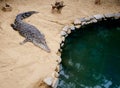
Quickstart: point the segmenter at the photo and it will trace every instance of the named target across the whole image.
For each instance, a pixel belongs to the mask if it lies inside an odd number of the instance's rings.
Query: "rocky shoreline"
[[[65,39],[72,31],[77,30],[86,25],[90,24],[95,23],[106,20],[115,20],[120,19],[120,12],[118,13],[104,14],[99,14],[88,17],[80,18],[75,19],[72,25],[68,25],[63,28],[60,34],[61,36],[61,40],[60,47],[59,51],[62,52],[62,49],[61,49],[64,45]]]
[[[77,30],[86,25],[90,24],[95,23],[106,20],[115,20],[120,19],[120,13],[113,13],[109,14],[99,14],[88,17],[82,18],[78,18],[74,20],[73,24],[65,26],[62,30],[60,34],[61,36],[60,50],[59,48],[58,51],[60,54],[61,57],[62,47],[64,46],[65,38],[73,31]],[[59,80],[59,74],[60,68],[61,58],[56,62],[58,62],[58,66],[57,66],[55,71],[52,75],[52,77],[45,78],[44,81],[47,85],[52,87],[53,88],[57,88],[57,87]]]

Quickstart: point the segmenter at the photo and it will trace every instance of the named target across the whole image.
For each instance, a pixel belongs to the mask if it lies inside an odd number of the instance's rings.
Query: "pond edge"
[[[79,18],[75,19],[72,24],[64,26],[62,29],[62,31],[60,33],[60,39],[61,37],[60,45],[60,49],[59,47],[57,54],[61,57],[57,60],[58,66],[57,64],[56,68],[51,77],[48,77],[43,80],[43,82],[49,86],[49,87],[53,88],[57,88],[57,86],[59,82],[59,73],[61,69],[60,65],[62,60],[61,58],[62,48],[64,45],[66,37],[73,31],[78,30],[82,27],[83,27],[90,24],[96,23],[101,21],[110,20],[116,20],[120,19],[120,12],[116,13],[103,14],[99,14],[87,17]]]

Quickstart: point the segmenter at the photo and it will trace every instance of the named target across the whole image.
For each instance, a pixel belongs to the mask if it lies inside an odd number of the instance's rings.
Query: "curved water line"
[[[73,25],[68,26],[70,25],[65,26],[61,32],[61,36],[62,40],[60,46],[59,52],[62,52],[62,49],[64,45],[66,37],[72,33],[70,32],[73,32],[77,30],[79,30],[84,27],[88,25],[101,22],[105,21],[118,20],[120,21],[120,13],[116,13],[114,14],[101,14],[100,16],[100,14],[89,17],[77,19],[74,21]],[[67,75],[66,76],[67,78]]]

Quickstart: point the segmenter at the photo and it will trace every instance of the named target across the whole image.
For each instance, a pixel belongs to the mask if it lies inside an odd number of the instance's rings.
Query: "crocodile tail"
[[[21,13],[16,16],[16,20],[15,21],[17,22],[24,19],[29,17],[33,14],[39,13],[36,11],[29,11],[27,12]]]

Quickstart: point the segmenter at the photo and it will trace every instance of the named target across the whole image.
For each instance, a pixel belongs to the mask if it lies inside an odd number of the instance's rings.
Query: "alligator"
[[[35,45],[39,47],[49,53],[50,53],[50,50],[46,42],[44,34],[43,34],[34,26],[23,21],[22,20],[29,17],[34,14],[38,13],[40,12],[34,11],[27,11],[29,12],[24,12],[17,15],[16,18],[13,25],[12,23],[11,26],[15,31],[18,31],[21,36],[25,37],[25,40],[19,44],[21,45],[25,44],[27,42],[31,42]]]

